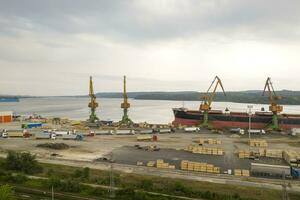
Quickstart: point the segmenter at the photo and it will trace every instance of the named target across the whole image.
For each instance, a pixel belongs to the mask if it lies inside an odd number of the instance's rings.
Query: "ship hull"
[[[239,128],[248,129],[249,127],[249,115],[246,113],[233,114],[229,113],[209,113],[208,118],[211,126],[217,129],[235,128]],[[175,119],[172,123],[177,126],[183,125],[188,126],[196,126],[200,125],[203,121],[203,112],[199,111],[193,111],[181,109],[173,109]],[[272,124],[272,113],[267,113],[255,114],[251,115],[251,129],[265,129]],[[279,115],[279,125],[281,129],[286,129],[286,130],[294,128],[300,128],[300,115]]]

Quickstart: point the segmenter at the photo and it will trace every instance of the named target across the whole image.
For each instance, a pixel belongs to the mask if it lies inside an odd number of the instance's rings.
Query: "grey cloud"
[[[113,39],[132,42],[137,41],[143,41],[148,42],[152,40],[170,39],[212,32],[229,37],[237,36],[241,32],[246,32],[243,38],[251,38],[255,37],[268,39],[272,37],[281,39],[288,36],[294,38],[299,37],[300,16],[299,12],[300,2],[295,0],[287,1],[276,1],[272,0],[260,1],[256,0],[252,1],[214,1],[210,0],[206,1],[191,0],[179,1],[161,1],[161,6],[157,5],[158,1],[152,1],[158,8],[151,8],[151,2],[142,7],[141,4],[148,1],[98,0],[87,1],[83,0],[65,0],[61,1],[55,0],[48,1],[32,0],[23,1],[11,0],[9,1],[0,1],[0,13],[6,22],[0,21],[1,25],[1,32],[16,32],[21,30],[47,32],[50,31],[59,32],[67,34],[86,33],[92,33],[101,34]],[[169,13],[164,10],[166,8],[176,11]]]

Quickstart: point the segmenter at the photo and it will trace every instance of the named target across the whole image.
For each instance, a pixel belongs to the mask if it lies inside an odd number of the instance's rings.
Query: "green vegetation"
[[[42,169],[41,167],[36,160],[34,155],[32,155],[29,153],[18,153],[11,151],[10,151],[5,161],[5,165],[6,169],[11,170],[19,171],[24,173],[27,174],[32,174],[37,173],[42,171]]]
[[[29,171],[36,176],[42,178],[36,179],[29,178],[23,175],[27,172],[25,163],[29,162],[22,159],[22,154],[11,152],[3,161],[0,166],[0,183],[6,183],[14,186],[16,193],[21,192],[25,193],[24,186],[26,190],[26,194],[38,195],[31,188],[36,190],[49,192],[53,186],[55,193],[70,194],[80,197],[96,197],[109,198],[110,194],[107,186],[110,184],[110,171],[97,170],[88,168],[82,168],[60,165],[37,163],[34,156],[24,156],[30,159],[30,166],[39,166],[40,170]],[[194,198],[200,198],[210,200],[257,200],[268,199],[277,200],[281,199],[281,191],[251,187],[212,183],[160,177],[114,172],[114,181],[117,188],[115,192],[117,199],[131,199],[136,200],[143,199],[150,200],[155,199],[162,200],[179,199],[173,196],[184,196]],[[7,165],[17,162],[23,167],[8,169]],[[295,200],[300,198],[300,194],[289,193],[290,200]],[[73,199],[65,197],[60,199]],[[44,195],[40,191],[40,195]],[[44,194],[45,196],[50,194]]]
[[[129,92],[128,95],[131,98],[137,99],[154,100],[168,100],[191,101],[201,101],[201,97],[205,94],[202,92],[185,91],[181,92]],[[223,93],[217,92],[215,97],[215,101],[229,102],[244,103],[268,104],[268,99],[267,95],[262,97],[262,91],[256,90],[254,91],[246,91],[226,92],[226,96],[223,95]],[[300,105],[300,91],[281,90],[276,92],[276,93],[283,98],[277,102],[280,104],[287,105]],[[97,93],[97,97],[116,98],[122,98],[122,93]]]
[[[6,184],[7,185],[0,185],[0,200],[14,200],[16,199],[12,187]]]

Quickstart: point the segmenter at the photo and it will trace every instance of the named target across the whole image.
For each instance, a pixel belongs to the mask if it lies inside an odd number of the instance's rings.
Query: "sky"
[[[214,77],[218,75],[221,79],[226,91],[250,90],[263,89],[266,78],[271,76],[275,89],[300,90],[300,0],[294,0],[200,0],[46,0],[0,0],[0,94],[25,95],[79,95],[88,93],[89,75],[93,76],[95,92],[115,92],[122,91],[122,76],[127,75],[128,91],[206,91]]]

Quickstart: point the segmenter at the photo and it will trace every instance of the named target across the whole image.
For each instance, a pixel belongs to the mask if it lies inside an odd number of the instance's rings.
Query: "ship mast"
[[[202,98],[203,100],[200,106],[200,110],[203,111],[204,115],[203,116],[203,121],[201,125],[203,127],[209,127],[208,118],[208,113],[211,109],[211,105],[214,99],[216,92],[217,89],[220,84],[220,86],[223,92],[224,96],[226,96],[225,89],[224,91],[223,85],[219,77],[217,75],[213,80],[205,95]],[[216,84],[215,85],[212,92],[210,94],[210,91],[214,84]]]
[[[92,76],[90,76],[89,89],[89,93],[90,101],[88,105],[88,106],[90,109],[91,113],[89,118],[89,122],[91,123],[95,123],[99,119],[96,114],[96,108],[98,107],[98,103],[96,101],[96,97],[94,93],[93,85]]]
[[[123,110],[123,116],[121,121],[120,124],[123,125],[129,126],[133,124],[132,120],[129,118],[128,114],[128,110],[130,107],[130,103],[128,102],[128,98],[126,88],[126,76],[124,76],[123,79],[123,102],[121,103],[121,107]]]

